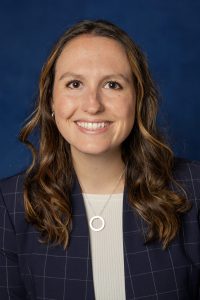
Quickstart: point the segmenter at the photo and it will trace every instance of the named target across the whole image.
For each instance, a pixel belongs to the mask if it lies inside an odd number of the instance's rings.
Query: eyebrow
[[[63,73],[60,77],[59,80],[61,80],[67,77],[76,77],[82,79],[84,78],[84,76],[80,74],[72,72],[67,72]],[[110,74],[105,76],[104,79],[109,79],[107,78],[116,77],[114,78],[120,77],[125,81],[129,83],[130,83],[130,80],[126,75],[119,73],[115,74]]]

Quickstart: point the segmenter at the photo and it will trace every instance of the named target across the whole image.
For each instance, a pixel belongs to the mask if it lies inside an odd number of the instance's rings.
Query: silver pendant
[[[97,232],[102,230],[104,228],[105,224],[105,223],[104,219],[100,216],[95,216],[91,218],[89,223],[90,227],[93,231],[97,231]],[[93,225],[93,221],[95,220],[99,220],[103,223],[102,224],[99,228],[95,228]]]

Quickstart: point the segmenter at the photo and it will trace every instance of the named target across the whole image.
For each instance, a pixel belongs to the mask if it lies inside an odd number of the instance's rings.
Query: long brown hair
[[[122,144],[122,159],[127,166],[126,181],[129,202],[133,209],[144,219],[147,224],[146,240],[159,239],[165,248],[178,232],[180,225],[180,214],[185,212],[190,208],[183,194],[175,192],[169,189],[168,184],[172,181],[173,153],[157,130],[156,121],[158,102],[158,94],[148,69],[147,61],[139,48],[125,32],[110,22],[99,20],[95,21],[85,20],[76,24],[63,34],[54,47],[42,69],[40,80],[38,100],[35,110],[20,133],[20,140],[32,150],[33,161],[26,174],[24,186],[24,199],[26,219],[37,227],[42,236],[41,240],[45,242],[51,242],[68,247],[72,221],[72,216],[70,198],[74,173],[69,144],[60,134],[51,115],[51,106],[56,62],[67,43],[74,38],[83,34],[107,37],[115,40],[122,44],[126,52],[132,71],[137,96],[136,103],[136,117],[134,126],[129,136]],[[36,128],[40,129],[39,150],[27,139]]]

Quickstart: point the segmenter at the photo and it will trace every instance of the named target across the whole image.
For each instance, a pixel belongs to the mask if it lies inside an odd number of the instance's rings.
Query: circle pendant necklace
[[[100,231],[104,228],[105,224],[105,223],[104,219],[100,216],[96,215],[97,216],[94,216],[90,219],[89,224],[90,228],[94,231]],[[94,227],[93,225],[93,221],[94,221],[96,220],[100,220],[101,222],[101,226],[98,228]]]
[[[90,218],[89,223],[90,229],[96,232],[98,232],[104,229],[105,225],[105,221],[102,215],[107,205],[113,194],[124,174],[126,169],[126,166],[123,171],[120,175],[120,177],[118,178],[116,183],[113,189],[111,194],[109,195],[107,200],[106,201],[103,207],[99,213],[100,214],[96,214],[96,213],[93,208],[92,205],[89,200],[86,193],[84,193],[85,198],[86,198],[89,205],[94,215],[94,216]],[[100,222],[100,226],[99,227],[95,227],[94,224],[97,220],[99,224]]]

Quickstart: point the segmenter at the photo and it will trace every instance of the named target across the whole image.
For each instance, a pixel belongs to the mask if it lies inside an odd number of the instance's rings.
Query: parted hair
[[[62,136],[58,130],[52,115],[52,98],[56,63],[62,51],[72,39],[84,34],[105,37],[116,40],[124,47],[131,67],[136,93],[136,113],[134,126],[131,132],[121,146],[122,159],[126,167],[125,183],[128,193],[128,201],[132,208],[146,222],[146,243],[157,238],[165,249],[178,232],[181,224],[180,216],[190,208],[181,188],[174,181],[172,172],[174,160],[173,153],[165,141],[163,135],[159,133],[156,122],[158,105],[158,93],[149,71],[147,61],[141,50],[129,36],[121,29],[108,21],[100,20],[84,20],[77,23],[66,31],[54,46],[41,72],[38,97],[35,109],[22,129],[20,135],[20,140],[28,146],[32,153],[33,160],[26,173],[24,185],[24,200],[26,220],[35,225],[41,234],[41,241],[59,244],[66,248],[69,244],[73,221],[72,217],[71,198],[72,185],[75,176],[69,144]],[[30,136],[35,129],[39,129],[39,146],[35,146],[30,140]],[[176,192],[169,188],[171,181],[176,184]]]

